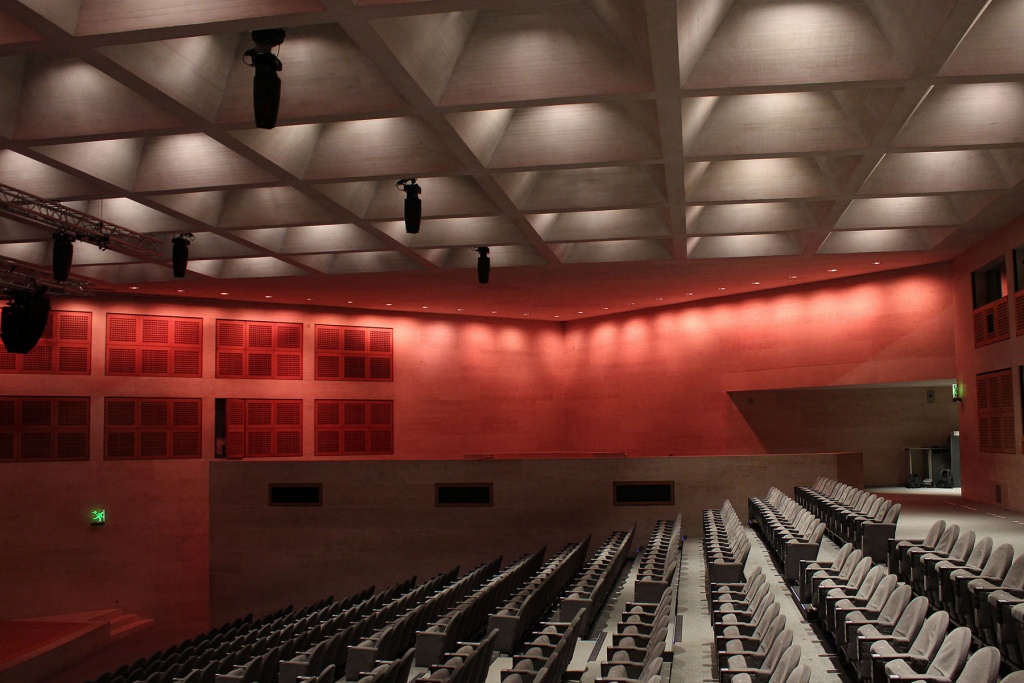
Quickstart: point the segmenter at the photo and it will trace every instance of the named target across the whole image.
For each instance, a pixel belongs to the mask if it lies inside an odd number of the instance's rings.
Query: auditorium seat
[[[865,605],[870,599],[875,589],[888,574],[887,570],[881,565],[874,565],[869,568],[859,583],[828,589],[819,601],[819,607],[817,614],[819,620],[830,633],[836,629],[835,607],[841,600],[850,606],[859,605]],[[826,586],[823,581],[822,587]],[[865,558],[869,563],[869,559]]]
[[[824,614],[825,606],[825,596],[830,590],[841,588],[850,593],[854,593],[864,581],[873,565],[872,559],[864,556],[847,576],[842,574],[834,578],[826,578],[818,583],[812,598],[812,607],[819,610],[819,614]]]
[[[773,638],[765,650],[747,650],[728,653],[719,664],[719,675],[721,680],[727,680],[741,673],[748,673],[753,676],[767,678],[775,671],[784,653],[788,652],[793,644],[793,632],[788,629],[782,629]]]
[[[905,551],[913,547],[924,548],[930,550],[935,547],[946,528],[946,521],[939,518],[930,528],[926,536],[921,539],[894,539],[890,544],[888,556],[888,566],[891,573],[900,575]]]
[[[968,586],[971,581],[979,578],[997,582],[1001,582],[1013,560],[1014,552],[1013,546],[1009,544],[1002,544],[995,548],[980,572],[970,570],[966,568],[954,569],[949,576],[952,589],[949,596],[944,597],[944,608],[951,599],[954,609],[950,614],[954,614],[959,623],[974,628],[974,618]]]
[[[911,600],[894,624],[872,623],[861,626],[857,629],[855,642],[850,641],[848,651],[853,657],[855,666],[862,677],[870,677],[870,653],[873,646],[878,643],[887,642],[897,651],[906,651],[920,631],[927,615],[928,605],[925,596],[918,596]]]
[[[885,568],[880,565],[875,565],[884,575],[866,597],[843,598],[831,605],[831,622],[828,630],[839,645],[845,644],[846,619],[849,614],[856,612],[862,615],[875,615],[879,614],[897,587],[897,576],[887,573]]]
[[[847,543],[840,547],[837,553],[831,562],[823,562],[815,560],[809,560],[801,563],[800,575],[798,587],[801,601],[806,604],[810,602],[810,596],[811,576],[818,571],[834,574],[839,572],[854,549],[852,543]]]
[[[857,633],[860,628],[871,625],[880,633],[885,634],[891,633],[894,626],[906,609],[912,597],[912,591],[909,585],[899,584],[894,589],[880,610],[876,612],[867,607],[844,614],[844,625],[842,629],[837,628],[833,635],[841,651],[848,660],[856,660]]]
[[[969,556],[960,562],[951,558],[947,558],[936,563],[926,572],[925,583],[926,594],[932,605],[937,609],[955,610],[955,603],[952,596],[954,583],[950,576],[954,570],[964,568],[970,571],[981,572],[983,567],[991,555],[994,543],[991,537],[987,536],[976,542]],[[944,600],[949,596],[949,604]]]
[[[806,591],[807,596],[803,601],[805,605],[811,606],[814,602],[818,587],[824,581],[831,580],[845,584],[848,579],[864,558],[863,551],[853,550],[847,557],[842,566],[838,570],[830,569],[820,569],[813,572],[810,577]]]
[[[927,681],[933,683],[953,683],[965,666],[971,643],[971,631],[965,627],[958,627],[942,639],[941,645],[933,657],[923,660],[898,659],[885,664],[884,671],[887,681]]]
[[[1024,596],[1024,553],[1013,561],[1002,580],[998,582],[985,578],[979,578],[972,580],[967,584],[968,592],[971,597],[971,610],[973,614],[975,632],[985,642],[992,645],[997,643],[995,635],[995,621],[993,613],[997,606],[997,600],[1003,597],[1012,598],[1018,595]]]
[[[927,595],[927,588],[926,584],[927,578],[933,571],[933,567],[941,561],[946,560],[959,563],[963,563],[972,553],[976,539],[976,534],[972,529],[959,534],[953,546],[945,553],[938,547],[934,551],[914,556],[911,572],[910,582],[917,594]]]
[[[949,622],[948,613],[941,611],[933,614],[926,619],[915,637],[906,649],[902,649],[902,645],[892,640],[880,640],[870,645],[870,655],[867,660],[861,659],[861,680],[870,680],[874,683],[880,683],[885,680],[884,671],[886,664],[896,660],[905,660],[914,668],[926,666],[935,656],[942,644]]]
[[[969,656],[965,666],[957,677],[955,683],[996,683],[998,676],[1001,661],[999,651],[995,648],[990,646],[980,649]],[[1004,682],[1009,680],[1009,676]]]
[[[723,683],[753,683],[757,682],[778,683],[786,683],[792,673],[800,663],[801,649],[799,645],[791,645],[782,655],[771,670],[759,669],[750,669],[736,672],[727,676],[724,671],[722,678]]]
[[[904,545],[901,549],[899,577],[904,581],[911,584],[913,563],[918,557],[930,553],[935,553],[943,556],[948,555],[959,536],[960,528],[958,524],[951,524],[945,528],[933,546],[923,543],[919,545]]]

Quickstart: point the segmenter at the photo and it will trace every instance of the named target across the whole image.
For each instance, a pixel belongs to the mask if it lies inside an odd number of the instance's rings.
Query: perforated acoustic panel
[[[379,381],[393,381],[393,330],[389,328],[374,328],[328,325],[315,325],[315,380]]]
[[[270,379],[302,379],[302,343],[303,331],[301,323],[284,323],[228,320],[217,319],[216,323],[217,335],[217,378]]]
[[[394,453],[394,412],[393,401],[345,400],[321,399],[315,401],[315,456],[368,455],[386,455]]]
[[[1009,369],[977,375],[977,391],[980,450],[984,452],[1003,453],[1016,453],[1015,422],[1012,373]]]
[[[300,457],[302,453],[302,399],[228,399],[226,403],[227,453],[229,458],[284,457]]]
[[[0,397],[0,462],[20,461],[73,460],[89,460],[89,449],[90,401],[88,397],[6,397]]]
[[[199,318],[133,315],[108,313],[107,318],[106,355],[106,371],[107,375],[138,376],[202,377],[203,320]]]
[[[0,344],[0,372],[9,373],[30,373],[87,375],[91,372],[92,313],[84,311],[51,311],[45,330],[39,342],[28,354],[10,354]]]
[[[108,397],[105,402],[104,441],[105,459],[184,459],[201,457],[202,411],[202,401],[198,398],[172,399],[162,398]]]
[[[1024,291],[1020,291],[1015,294],[1015,331],[1017,336],[1024,335]]]
[[[1007,296],[978,308],[973,312],[973,320],[975,348],[1008,339],[1010,335],[1009,316],[1009,305]]]

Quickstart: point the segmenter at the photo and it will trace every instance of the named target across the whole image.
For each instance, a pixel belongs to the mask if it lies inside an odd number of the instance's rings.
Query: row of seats
[[[744,569],[750,549],[750,543],[744,526],[730,501],[726,499],[721,509],[703,509],[703,550],[708,584],[723,583],[739,583],[745,580]]]
[[[564,675],[572,658],[582,627],[582,612],[567,622],[541,622],[538,631],[528,638],[522,649],[521,653],[513,655],[512,667],[501,671],[501,683],[508,683],[558,683]]]
[[[350,645],[345,671],[347,679],[354,680],[362,672],[370,670],[378,660],[390,661],[397,658],[401,653],[414,646],[417,632],[423,629],[443,612],[475,590],[496,573],[500,566],[501,559],[497,558],[457,579],[458,569],[445,575],[446,580],[424,590],[417,595],[413,592],[410,599],[405,603],[403,611],[397,612],[395,618],[376,632],[367,636],[356,644]]]
[[[106,673],[89,683],[124,683],[137,680],[159,680],[166,674],[180,677],[194,669],[203,668],[213,661],[222,659],[235,642],[242,643],[253,638],[255,633],[293,614],[293,607],[289,606],[254,621],[252,613],[186,640],[111,672]],[[312,610],[331,600],[327,599],[306,608]],[[355,599],[366,591],[349,599]]]
[[[787,626],[785,617],[770,590],[767,576],[758,565],[746,580],[735,582],[713,582],[708,585],[708,601],[715,641],[714,676],[723,682],[748,683],[755,681],[768,681],[772,683],[808,683],[811,673],[810,668],[800,661],[802,648],[794,643],[794,634]]]
[[[660,683],[666,654],[670,652],[668,635],[673,616],[673,607],[675,603],[675,588],[670,588],[662,593],[658,601],[654,603],[635,601],[627,603],[611,637],[611,643],[607,649],[607,659],[600,663],[600,676],[596,678],[596,683]]]
[[[458,567],[448,572],[440,574],[421,585],[399,596],[383,607],[368,613],[362,606],[339,618],[324,620],[322,614],[315,613],[301,620],[294,629],[291,625],[274,631],[251,645],[233,654],[236,665],[225,673],[218,673],[214,679],[214,683],[276,683],[279,679],[281,663],[293,658],[312,642],[311,634],[315,634],[317,639],[342,627],[365,615],[375,624],[387,619],[402,608],[394,606],[422,600],[421,596],[436,590],[438,585],[452,580],[458,573]]]
[[[1021,654],[1024,650],[1024,554],[1014,559],[1014,546],[1005,543],[993,549],[994,541],[988,537],[977,540],[973,530],[962,531],[958,525],[946,525],[945,520],[937,520],[923,539],[904,539],[890,543],[889,570],[897,573],[914,587],[915,592],[926,597],[934,607],[947,610],[958,624],[969,628],[981,642],[998,647],[1002,654],[1018,668],[1024,665]]]
[[[498,634],[495,643],[495,648],[502,653],[511,653],[522,641],[524,636],[541,621],[570,581],[583,566],[590,537],[580,542],[568,545],[550,558],[532,579],[524,585],[495,613],[489,616],[487,630],[497,630]]]
[[[416,680],[420,683],[484,683],[491,661],[498,635],[497,630],[491,630],[480,642],[462,642],[457,649],[444,655],[439,663],[431,665],[428,670],[421,678]]]
[[[922,680],[934,683],[996,683],[1000,664],[1000,653],[995,647],[984,648],[970,656],[971,632],[966,626],[950,629],[950,616],[944,609],[928,615],[929,603],[925,596],[914,596],[910,584],[899,581],[899,574],[890,572],[888,566],[876,563],[852,544],[845,544],[831,563],[807,562],[801,569],[800,596],[810,596],[810,607],[826,632],[832,635],[837,650],[850,664],[861,681],[875,683]]]
[[[668,586],[673,583],[678,566],[682,540],[682,518],[680,513],[674,520],[661,520],[657,522],[640,557],[639,569],[635,584],[635,599],[639,602],[658,602]]]
[[[587,634],[597,612],[606,599],[616,581],[629,552],[630,545],[635,534],[636,524],[629,531],[614,531],[585,565],[578,576],[571,582],[566,594],[560,602],[558,619],[563,622],[569,622],[578,615],[580,619],[580,634]]]
[[[456,605],[440,616],[426,628],[416,633],[415,660],[417,666],[425,667],[437,663],[443,654],[452,651],[458,642],[470,639],[483,628],[490,613],[509,598],[513,590],[524,584],[528,577],[536,573],[542,564],[546,547],[542,547],[537,551],[512,563]]]
[[[423,587],[414,590],[415,580],[400,585],[401,591],[390,589],[353,608],[341,618],[325,623],[319,640],[314,640],[306,649],[298,648],[295,655],[280,662],[279,671],[279,683],[292,683],[301,677],[317,676],[329,667],[341,672],[345,671],[348,658],[349,646],[358,642],[367,635],[372,633],[391,620],[407,599],[408,594],[419,594]]]
[[[794,496],[797,502],[826,524],[827,533],[838,543],[848,542],[861,549],[877,563],[885,560],[889,540],[895,537],[901,505],[877,495],[826,477],[819,477],[812,487],[795,487]]]
[[[772,487],[764,498],[751,497],[748,501],[748,517],[751,524],[759,530],[767,545],[783,567],[783,579],[790,584],[798,581],[800,561],[815,559],[818,555],[826,525],[776,487]]]

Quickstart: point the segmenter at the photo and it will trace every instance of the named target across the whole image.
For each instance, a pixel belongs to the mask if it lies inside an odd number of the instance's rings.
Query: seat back
[[[858,548],[852,551],[848,556],[837,576],[838,579],[845,582],[864,557],[863,550]]]
[[[921,547],[925,547],[930,549],[935,547],[946,528],[946,523],[944,519],[939,519],[933,524],[925,538],[920,545]]]
[[[885,575],[878,581],[865,606],[866,610],[874,612],[880,611],[886,603],[896,586],[898,578],[896,575],[888,573],[886,568],[879,565]]]
[[[965,565],[971,567],[983,567],[987,562],[992,552],[994,543],[991,537],[987,536],[976,542],[970,554],[965,561]]]
[[[784,683],[799,663],[801,652],[800,645],[791,645],[784,653],[778,662],[769,679],[769,683]]]
[[[786,680],[786,683],[810,683],[811,671],[807,664],[802,663],[797,666]]]
[[[949,622],[949,617],[947,611],[940,611],[933,614],[926,619],[908,652],[927,661],[932,661],[943,641]]]
[[[845,543],[838,551],[829,569],[837,571],[841,569],[848,557],[854,549],[853,544],[849,543]]]
[[[793,644],[793,632],[789,629],[784,629],[774,641],[766,654],[762,664],[760,668],[768,671],[774,671],[783,655]]]
[[[972,530],[968,530],[959,535],[955,543],[950,550],[948,554],[948,559],[960,562],[963,562],[972,552],[975,544],[976,532]]]
[[[918,596],[911,600],[904,611],[895,624],[893,630],[893,635],[899,636],[908,640],[913,640],[919,633],[923,625],[928,608],[928,599],[924,596]]]
[[[881,523],[894,524],[898,523],[898,520],[901,509],[901,503],[897,503],[892,505],[886,513]]]
[[[971,630],[966,627],[958,627],[945,637],[926,673],[941,678],[951,680],[959,674],[965,666],[971,643]]]
[[[998,581],[1004,577],[1013,559],[1014,551],[1014,547],[1009,544],[1002,544],[993,550],[988,560],[985,564],[980,574],[982,578],[994,579]]]
[[[1024,554],[1014,560],[1004,577],[1001,586],[1002,588],[1017,589],[1024,589]]]
[[[998,648],[991,646],[980,649],[969,658],[957,679],[955,683],[996,683],[999,671],[1001,657]]]
[[[945,555],[949,553],[959,536],[960,528],[958,524],[952,524],[947,527],[940,537],[934,548],[934,552]]]
[[[860,585],[855,595],[856,598],[866,600],[870,597],[884,576],[889,575],[887,568],[880,565],[874,565],[868,571]]]
[[[897,622],[904,613],[912,597],[912,588],[907,584],[898,584],[886,601],[879,615],[878,619],[881,624],[889,625]]]
[[[846,582],[850,587],[850,591],[856,591],[860,586],[871,569],[874,561],[869,557],[863,557],[849,577]]]

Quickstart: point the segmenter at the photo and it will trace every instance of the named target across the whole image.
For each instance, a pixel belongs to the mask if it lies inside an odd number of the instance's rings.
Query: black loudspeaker
[[[265,129],[271,129],[275,127],[279,109],[281,90],[281,81],[277,74],[282,68],[281,62],[274,54],[254,54],[251,59],[255,68],[253,83],[253,94],[254,116],[256,126]]]
[[[0,337],[6,350],[11,353],[27,354],[35,347],[45,331],[50,310],[50,300],[44,293],[36,294],[20,294],[0,311]]]

